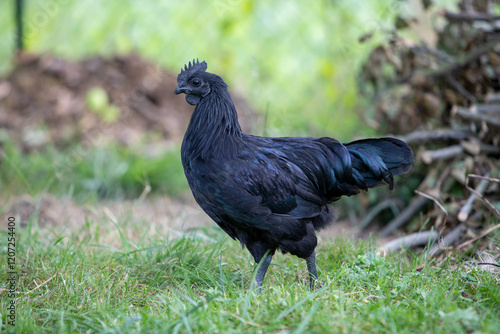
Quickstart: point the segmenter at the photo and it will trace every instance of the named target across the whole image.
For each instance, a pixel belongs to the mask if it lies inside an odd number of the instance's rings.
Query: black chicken
[[[284,253],[290,253],[306,260],[312,289],[318,278],[315,259],[316,231],[335,221],[335,211],[328,204],[344,196],[350,196],[373,187],[386,183],[393,189],[393,175],[403,174],[409,170],[414,159],[413,152],[407,144],[400,140],[392,138],[366,139],[344,144],[332,138],[285,137],[281,138],[259,137],[243,133],[238,122],[237,114],[226,84],[220,76],[206,72],[207,63],[192,60],[178,75],[175,94],[186,93],[186,102],[196,106],[183,140],[181,151],[183,168],[194,197],[203,210],[233,239],[237,239],[249,250],[257,264],[266,256],[257,272],[255,287],[260,288],[275,251],[279,249]]]

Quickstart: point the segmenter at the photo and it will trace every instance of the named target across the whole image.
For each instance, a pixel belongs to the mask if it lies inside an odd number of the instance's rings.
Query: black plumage
[[[335,221],[335,211],[328,204],[337,200],[342,196],[350,196],[385,183],[393,188],[393,176],[408,172],[414,159],[413,152],[407,144],[400,140],[392,138],[366,139],[344,144],[332,138],[285,137],[279,138],[259,137],[243,133],[238,122],[237,114],[226,84],[220,76],[206,72],[207,63],[194,60],[183,68],[177,79],[178,85],[174,94],[185,93],[187,102],[196,106],[185,135],[181,148],[182,162],[187,180],[198,204],[229,236],[240,241],[250,252],[257,263],[263,260],[256,277],[256,286],[261,287],[267,269],[276,250],[306,259],[312,289],[317,278],[315,259],[316,231]]]

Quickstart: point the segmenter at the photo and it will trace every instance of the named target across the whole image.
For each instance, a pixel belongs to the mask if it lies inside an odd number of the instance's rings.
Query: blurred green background
[[[365,135],[366,130],[359,126],[358,118],[353,112],[359,102],[356,86],[356,74],[360,64],[379,37],[377,34],[368,43],[359,43],[358,39],[366,33],[378,33],[390,29],[396,16],[405,2],[389,0],[363,1],[327,1],[307,2],[228,0],[204,1],[197,0],[177,1],[135,1],[113,0],[103,1],[41,0],[25,0],[25,45],[29,52],[58,54],[70,60],[92,55],[126,54],[133,51],[176,73],[184,63],[193,58],[206,59],[210,71],[221,74],[234,90],[238,91],[259,111],[268,113],[267,123],[268,135],[329,135],[339,137],[346,141],[355,136]],[[1,1],[0,8],[0,64],[3,74],[9,67],[14,45],[14,1]]]
[[[392,30],[397,16],[410,12],[419,1],[377,0],[373,1],[327,0],[313,2],[226,0],[207,1],[195,0],[164,0],[152,1],[110,0],[106,1],[46,0],[25,0],[24,24],[25,28],[24,41],[26,50],[34,54],[49,53],[73,60],[96,55],[109,56],[134,52],[175,73],[188,61],[194,58],[208,61],[208,71],[222,75],[232,89],[244,97],[263,116],[264,122],[256,135],[279,136],[330,136],[346,142],[362,136],[376,135],[375,131],[362,122],[363,107],[370,102],[358,92],[356,81],[360,66],[374,46]],[[153,189],[166,188],[167,193],[177,193],[186,186],[180,167],[178,150],[154,160],[138,156],[124,148],[110,148],[103,163],[99,152],[88,152],[81,165],[62,176],[60,171],[46,166],[47,162],[64,160],[67,153],[48,150],[30,158],[24,157],[11,146],[7,146],[6,166],[0,173],[0,183],[13,189],[19,189],[20,184],[49,183],[39,187],[53,191],[53,187],[63,189],[55,192],[70,193],[75,189],[90,187],[91,191],[112,186],[109,181],[117,179],[116,191],[105,190],[106,195],[122,193],[132,188],[132,194],[140,193],[146,182],[153,184]],[[0,2],[0,74],[4,75],[12,68],[15,42],[14,0]],[[370,33],[372,37],[361,43],[358,39]],[[434,1],[438,7],[452,1]],[[14,175],[20,175],[17,183],[12,181]],[[173,166],[166,172],[162,166],[169,165]],[[125,165],[123,169],[115,169],[114,165]]]

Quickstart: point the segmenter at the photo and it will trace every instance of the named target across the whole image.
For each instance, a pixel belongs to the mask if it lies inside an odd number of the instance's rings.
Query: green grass
[[[151,156],[141,152],[136,148],[126,147],[111,143],[107,145],[87,148],[78,144],[73,144],[63,148],[56,148],[50,145],[41,150],[25,154],[11,141],[3,141],[3,148],[2,163],[0,167],[0,187],[4,193],[17,194],[28,193],[32,195],[43,192],[47,192],[59,196],[64,196],[75,199],[80,202],[91,202],[101,198],[121,199],[126,198],[135,198],[145,191],[165,195],[178,196],[186,193],[188,188],[180,160],[180,148],[176,147]]]
[[[196,234],[166,235],[161,231],[144,228],[145,222],[122,219],[115,223],[104,218],[98,221],[90,221],[75,230],[39,229],[34,219],[26,228],[17,228],[17,269],[21,276],[18,287],[16,328],[4,327],[2,332],[35,333],[153,333],[157,332],[206,333],[251,332],[338,333],[496,333],[500,325],[500,292],[498,276],[484,271],[462,269],[450,263],[439,265],[429,263],[420,272],[414,269],[425,262],[412,252],[401,252],[384,257],[376,256],[373,241],[355,242],[344,240],[321,243],[318,249],[318,263],[324,287],[312,292],[308,289],[305,261],[290,256],[276,255],[266,279],[262,295],[254,295],[248,289],[254,268],[247,252],[215,227],[195,230]],[[6,322],[5,313],[8,298],[1,298],[0,305],[3,327]],[[2,273],[6,272],[6,258],[1,257]],[[2,246],[8,236],[2,231]],[[458,266],[463,260],[456,259]]]

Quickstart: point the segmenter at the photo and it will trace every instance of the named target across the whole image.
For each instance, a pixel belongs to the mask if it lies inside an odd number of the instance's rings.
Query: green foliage
[[[372,276],[383,277],[387,275],[388,271],[387,264],[384,257],[378,257],[373,253],[369,252],[363,255],[358,255],[356,259],[352,268],[349,268],[349,273],[351,277],[356,279],[359,278],[371,277]]]
[[[11,193],[23,193],[27,192],[33,195],[40,192],[47,192],[58,195],[69,196],[81,201],[96,199],[104,197],[118,199],[125,197],[137,197],[145,190],[171,195],[180,195],[187,190],[187,184],[181,167],[179,147],[155,156],[148,156],[137,152],[131,148],[110,144],[105,147],[99,147],[87,148],[81,145],[71,145],[67,147],[57,149],[51,145],[40,151],[23,154],[16,145],[11,142],[5,142],[2,167],[0,171],[0,188]]]
[[[413,253],[398,253],[383,257],[375,255],[373,243],[342,240],[320,244],[318,251],[318,263],[323,287],[311,292],[308,288],[307,274],[304,261],[290,256],[276,255],[265,282],[262,295],[255,295],[248,290],[253,268],[247,253],[215,227],[191,231],[196,233],[175,237],[144,230],[144,222],[119,220],[115,224],[104,218],[66,232],[39,229],[35,219],[17,233],[17,269],[22,278],[18,280],[16,332],[49,333],[112,332],[131,333],[176,332],[209,333],[222,332],[272,332],[429,333],[495,333],[500,325],[500,290],[496,274],[478,270],[467,272],[448,263],[437,266],[427,265],[420,272],[414,269],[423,261]],[[6,257],[1,257],[0,266],[5,273]],[[0,307],[5,309],[8,298],[1,298]],[[5,241],[6,231],[1,231],[0,238]],[[6,333],[14,331],[8,327]]]
[[[344,141],[365,133],[354,111],[359,101],[355,80],[359,65],[379,37],[376,33],[392,26],[392,21],[400,6],[400,1],[382,0],[359,3],[346,0],[310,2],[230,0],[204,1],[199,0],[185,1],[132,1],[110,0],[104,3],[94,0],[85,1],[67,0],[26,0],[24,43],[30,52],[50,52],[72,59],[98,54],[105,55],[120,53],[137,52],[176,73],[192,57],[206,60],[211,71],[222,75],[234,90],[238,91],[260,111],[268,111],[266,130],[270,135],[332,135]],[[13,1],[1,1],[0,9],[0,67],[5,69],[13,52],[14,40]],[[364,43],[359,43],[358,38],[364,34],[374,32],[374,38]]]

